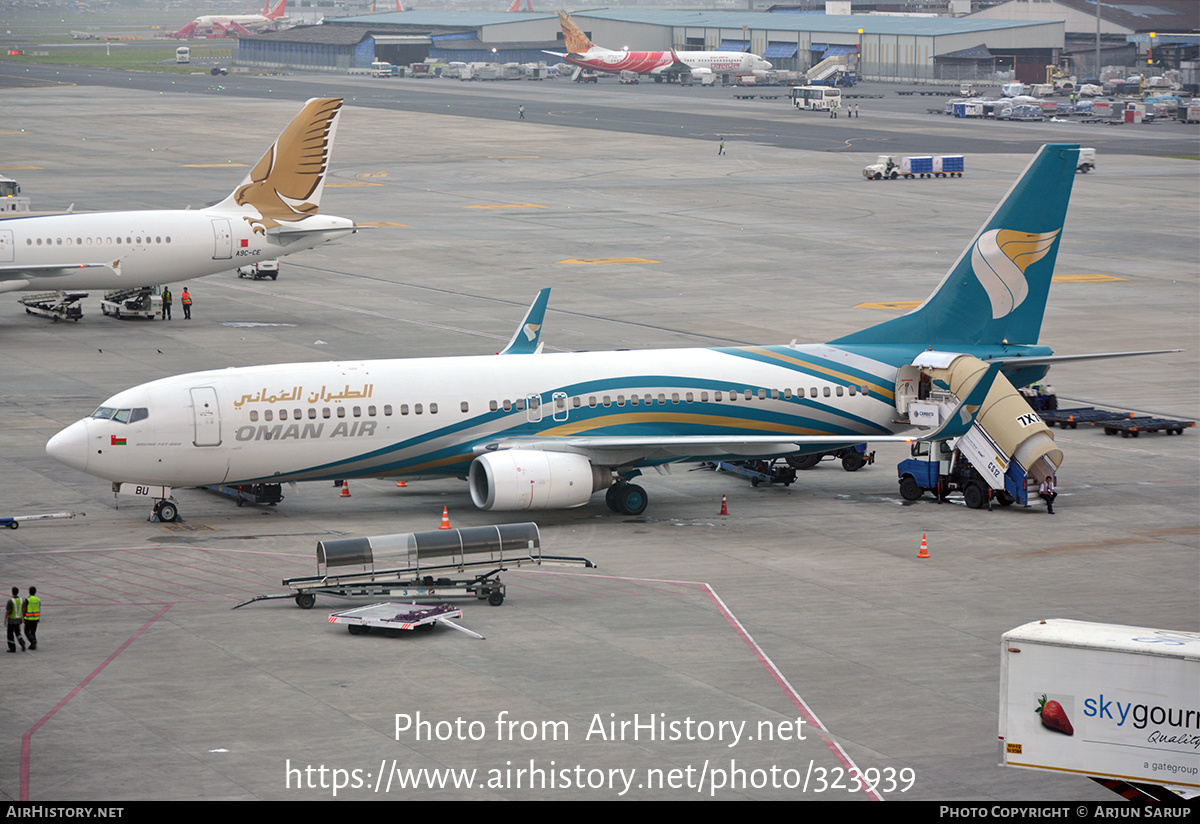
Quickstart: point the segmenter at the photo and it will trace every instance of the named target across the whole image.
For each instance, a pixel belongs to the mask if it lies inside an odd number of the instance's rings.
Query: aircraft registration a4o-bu
[[[20,213],[0,220],[0,292],[139,288],[205,276],[308,249],[357,230],[351,219],[318,214],[342,99],[310,99],[233,192],[212,207],[194,209],[27,215]]]
[[[492,511],[579,507],[602,489],[611,510],[634,515],[646,508],[646,491],[629,481],[648,467],[665,471],[668,464],[812,454],[854,443],[946,439],[963,435],[991,400],[990,391],[1038,381],[1053,361],[1106,355],[1058,356],[1037,342],[1077,161],[1076,145],[1044,145],[926,302],[905,315],[824,344],[542,354],[538,337],[549,290],[542,291],[504,352],[486,356],[267,365],[192,373],[153,381],[119,393],[48,441],[47,452],[60,462],[123,486],[158,487],[151,496],[167,500],[173,487],[361,478],[466,477],[475,506]],[[961,401],[936,430],[922,432],[899,422],[920,371],[913,360],[942,354],[968,365],[950,391]],[[1047,433],[1018,459],[1036,481],[1054,472],[1062,456]],[[996,405],[1011,426],[1027,426],[1037,417],[1024,405]]]

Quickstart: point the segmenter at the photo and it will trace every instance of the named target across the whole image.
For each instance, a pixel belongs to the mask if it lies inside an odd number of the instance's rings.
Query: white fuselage
[[[0,292],[26,290],[116,289],[149,286],[207,275],[310,248],[354,229],[352,220],[316,215],[294,222],[290,227],[326,230],[304,235],[255,234],[246,218],[251,211],[199,210],[139,211],[16,217],[0,220]]]
[[[739,52],[709,51],[687,51],[683,52],[659,51],[617,51],[594,47],[587,52],[567,54],[565,58],[569,63],[596,71],[611,73],[630,71],[640,74],[660,74],[672,71],[676,64],[676,57],[694,72],[719,74],[730,73],[746,73],[769,70],[772,64],[756,55]]]
[[[250,14],[246,15],[207,15],[198,17],[194,21],[199,29],[210,29],[218,25],[228,28],[233,22],[248,29],[267,26],[273,23],[272,19],[260,14]]]
[[[862,441],[895,432],[895,366],[825,346],[576,353],[291,364],[216,370],[161,379],[122,392],[104,402],[99,416],[82,419],[55,436],[46,448],[53,457],[84,472],[114,481],[183,487],[209,484],[409,475],[465,475],[474,457],[500,443],[509,449],[536,440],[543,449],[590,453],[580,441],[615,436],[652,439],[658,444],[589,455],[594,465],[640,465],[795,453],[794,435],[863,435]],[[779,436],[780,443],[758,443],[739,449],[670,443],[678,435],[717,435],[734,445],[746,437]]]

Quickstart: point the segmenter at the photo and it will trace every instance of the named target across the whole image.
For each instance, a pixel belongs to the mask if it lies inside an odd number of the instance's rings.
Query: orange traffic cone
[[[725,494],[722,494],[722,500],[721,509],[719,514],[723,516],[729,515],[727,505],[727,499]]]
[[[446,530],[451,529],[448,513],[448,507],[444,506],[443,511],[441,523],[439,529]]]
[[[926,535],[924,534],[922,535],[920,551],[917,558],[924,559],[930,557],[928,551]]]
[[[403,480],[399,480],[396,484],[397,488],[403,488],[407,487],[407,483]]]
[[[345,498],[352,497],[348,487],[348,481],[343,480],[340,495],[340,497]]]

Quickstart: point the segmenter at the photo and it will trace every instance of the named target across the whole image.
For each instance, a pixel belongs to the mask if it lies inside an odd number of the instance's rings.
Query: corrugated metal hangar
[[[868,79],[923,81],[938,79],[941,62],[981,61],[996,70],[1016,70],[1018,80],[1028,72],[1036,83],[1064,45],[1064,24],[1060,21],[1025,21],[960,18],[624,9],[579,12],[571,16],[596,44],[614,49],[747,50],[765,57],[778,68],[805,69],[831,54],[860,52],[859,74]],[[336,71],[368,67],[374,58],[404,65],[428,58],[469,62],[557,62],[544,51],[564,51],[558,17],[547,13],[489,13],[413,11],[341,18],[313,26],[242,38],[237,62],[242,65]]]

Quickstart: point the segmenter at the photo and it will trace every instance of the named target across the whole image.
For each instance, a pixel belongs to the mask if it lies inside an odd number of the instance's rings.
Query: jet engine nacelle
[[[612,479],[607,471],[592,465],[586,457],[572,453],[531,450],[505,450],[483,454],[474,460],[469,471],[470,494],[475,505],[483,510],[522,510],[552,508],[570,508],[585,505],[594,492],[609,485]]]

